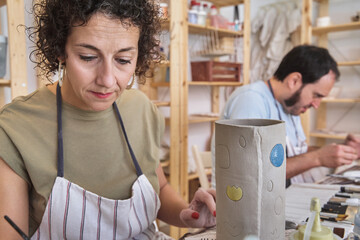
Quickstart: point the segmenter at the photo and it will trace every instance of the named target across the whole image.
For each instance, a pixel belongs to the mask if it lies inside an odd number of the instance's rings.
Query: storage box
[[[240,82],[241,67],[240,63],[227,62],[205,61],[201,62],[191,62],[192,81],[208,81],[212,82],[217,81],[229,81],[234,82],[232,81]]]
[[[2,78],[4,77],[6,73],[6,69],[7,49],[7,37],[3,35],[0,35],[0,78]]]

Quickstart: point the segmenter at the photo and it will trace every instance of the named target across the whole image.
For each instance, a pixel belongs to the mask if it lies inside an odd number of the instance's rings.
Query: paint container
[[[0,78],[3,78],[5,76],[6,72],[6,63],[7,57],[6,59],[7,53],[7,37],[3,35],[0,35]]]
[[[220,120],[215,123],[215,149],[216,205],[217,239],[235,240],[242,239],[249,235],[255,236],[259,239],[270,239],[285,240],[285,177],[286,170],[285,143],[286,136],[285,131],[285,125],[283,121],[263,119],[235,119],[233,120]]]

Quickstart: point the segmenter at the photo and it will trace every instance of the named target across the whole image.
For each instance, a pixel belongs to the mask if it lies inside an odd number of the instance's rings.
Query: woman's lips
[[[92,94],[98,98],[103,99],[110,97],[112,95],[112,91],[111,93],[104,93],[96,92],[92,92]]]

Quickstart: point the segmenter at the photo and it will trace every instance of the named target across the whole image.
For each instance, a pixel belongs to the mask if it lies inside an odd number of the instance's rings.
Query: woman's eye
[[[124,65],[127,64],[131,64],[131,61],[130,60],[120,59],[116,59],[117,62]]]
[[[80,55],[80,59],[84,61],[89,62],[97,58],[95,57],[97,56],[88,56]]]

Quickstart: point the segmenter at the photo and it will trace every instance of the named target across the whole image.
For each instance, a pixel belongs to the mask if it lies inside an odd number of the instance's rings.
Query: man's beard
[[[302,84],[302,85],[299,90],[298,90],[289,98],[284,100],[284,102],[287,107],[291,107],[293,106],[299,101],[301,93],[305,85],[306,84]]]

